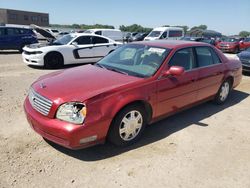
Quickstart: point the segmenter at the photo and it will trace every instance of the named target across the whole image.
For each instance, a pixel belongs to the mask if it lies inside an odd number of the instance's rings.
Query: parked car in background
[[[226,52],[238,53],[240,50],[240,39],[232,38],[224,38],[226,39],[222,39],[222,41],[217,44],[216,47],[221,50],[221,51]]]
[[[123,35],[121,31],[117,29],[89,29],[87,30],[83,33],[88,33],[104,36],[109,38],[113,40],[122,42],[123,40]]]
[[[180,41],[163,41],[136,42],[124,45],[105,57],[94,65],[87,65],[56,72],[41,77],[32,84],[28,95],[24,103],[24,107],[28,121],[33,129],[39,134],[46,139],[68,148],[77,149],[86,147],[105,142],[107,139],[117,146],[126,146],[135,142],[141,137],[146,125],[204,101],[211,100],[218,104],[226,102],[231,90],[240,83],[242,75],[241,64],[239,60],[230,60],[221,52],[211,45],[203,43]]]
[[[240,48],[240,50],[244,50],[250,47],[250,38],[246,38],[242,40],[241,40],[239,44]]]
[[[157,27],[159,28],[154,28],[144,39],[145,41],[161,39],[167,39],[176,40],[181,38],[184,37],[184,30],[182,28],[176,27]]]
[[[56,38],[57,38],[60,32],[58,31],[60,30],[50,28],[46,28],[48,29],[44,29],[46,30],[50,33]]]
[[[69,34],[69,32],[60,32],[57,37],[58,38],[59,38],[65,35]]]
[[[239,58],[242,64],[243,70],[243,71],[250,72],[250,47],[248,48],[247,49],[243,51],[236,55],[239,57]]]
[[[132,37],[132,41],[143,41],[144,39],[148,34],[149,33],[137,33],[136,35]]]
[[[24,62],[30,65],[41,66],[48,68],[57,68],[62,66],[65,64],[88,63],[96,62],[117,48],[121,43],[116,42],[113,40],[106,37],[92,34],[80,33],[73,33],[64,36],[47,44],[37,44],[26,46],[23,49],[22,57]]]
[[[211,38],[203,38],[199,41],[202,42],[213,45],[214,47],[215,45],[215,39]]]
[[[21,52],[22,52],[22,48],[26,45],[36,43],[38,43],[37,37],[35,33],[31,29],[15,27],[4,26],[0,26],[0,50],[18,50]]]
[[[202,40],[202,37],[196,37],[187,36],[180,38],[180,40],[189,41],[195,41],[200,42],[198,41]]]

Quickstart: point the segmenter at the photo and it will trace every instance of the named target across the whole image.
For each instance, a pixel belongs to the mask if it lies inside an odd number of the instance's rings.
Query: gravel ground
[[[244,76],[241,84],[232,93],[230,98],[225,105],[217,106],[208,102],[163,120],[148,127],[142,139],[136,144],[127,148],[117,148],[109,144],[101,145],[77,151],[71,151],[45,141],[29,127],[24,114],[22,105],[30,84],[41,75],[53,71],[33,68],[22,63],[21,55],[14,52],[0,52],[0,129],[0,187],[93,187],[97,188],[110,187],[142,187],[201,188],[250,188],[250,182],[250,117],[249,113],[250,107],[250,76]],[[234,54],[229,57],[235,58]]]

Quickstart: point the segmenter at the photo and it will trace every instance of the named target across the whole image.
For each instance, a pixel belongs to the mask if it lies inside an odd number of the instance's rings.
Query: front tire
[[[61,68],[64,64],[62,55],[60,53],[52,52],[54,53],[50,53],[45,56],[44,61],[44,67],[48,69],[52,69]]]
[[[146,114],[145,110],[140,106],[136,105],[131,105],[127,107],[126,107],[118,113],[118,114],[114,119],[111,125],[108,135],[108,140],[112,143],[117,146],[125,146],[130,145],[134,143],[139,140],[144,130],[147,123]]]
[[[227,81],[224,81],[220,87],[220,88],[215,97],[214,102],[217,104],[221,104],[225,103],[225,102],[227,99],[230,93],[231,89],[232,82],[231,84],[230,80],[225,80]]]

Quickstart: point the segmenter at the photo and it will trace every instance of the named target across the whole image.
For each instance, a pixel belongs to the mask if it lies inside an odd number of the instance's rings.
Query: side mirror
[[[72,42],[71,44],[75,46],[79,45],[78,44],[77,42]]]
[[[178,66],[171,66],[168,71],[163,72],[163,76],[178,76],[184,73],[184,67]]]

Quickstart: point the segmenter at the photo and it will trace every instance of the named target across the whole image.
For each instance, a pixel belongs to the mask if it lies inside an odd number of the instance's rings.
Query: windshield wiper
[[[128,75],[128,73],[120,70],[118,69],[112,68],[108,68],[108,70],[109,70],[123,74]]]
[[[106,67],[98,63],[95,64],[95,65],[104,69],[108,69]]]

